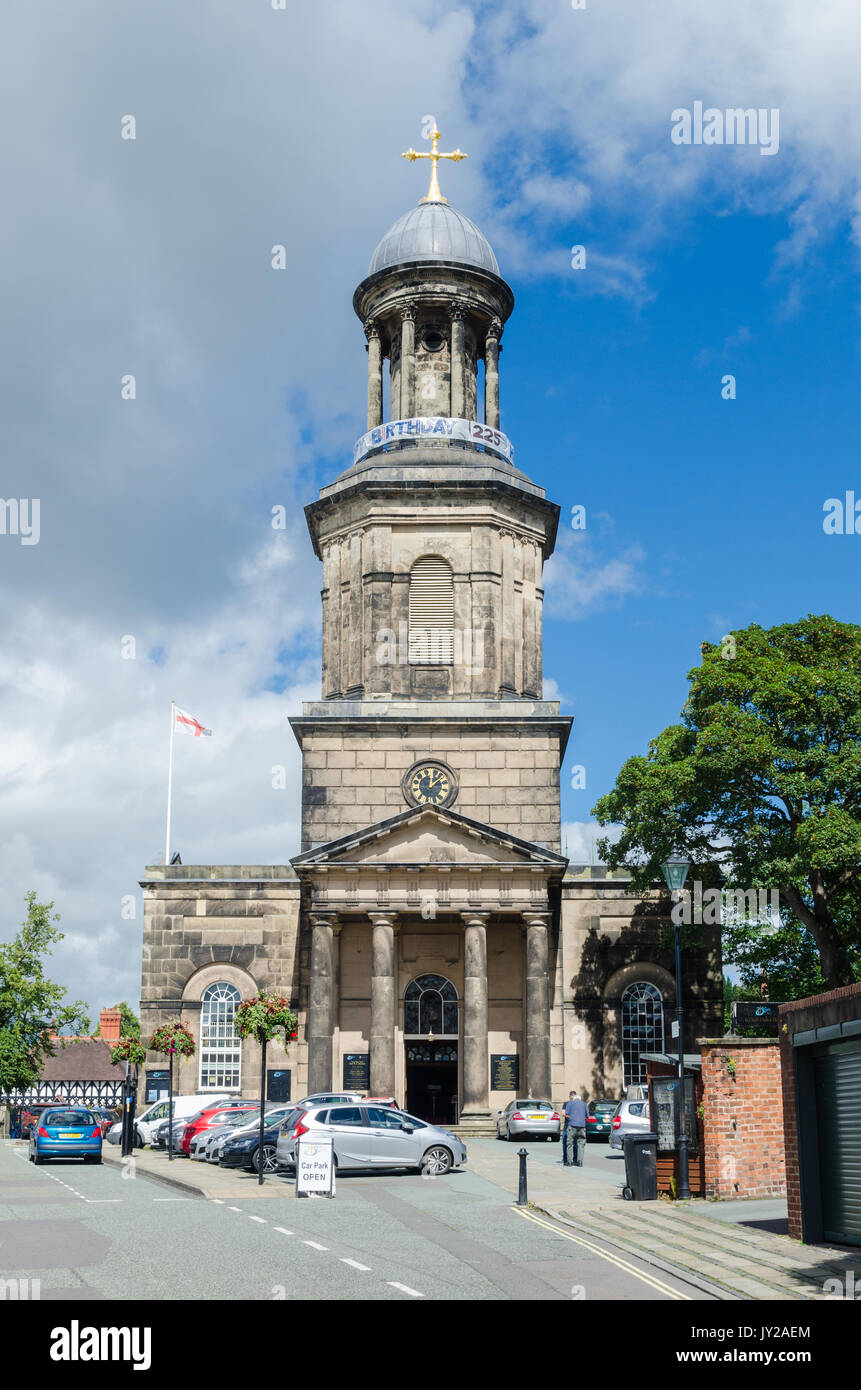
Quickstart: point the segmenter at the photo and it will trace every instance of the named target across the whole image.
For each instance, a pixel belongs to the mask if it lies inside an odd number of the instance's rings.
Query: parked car
[[[400,1109],[396,1098],[392,1096],[377,1096],[367,1095],[362,1097],[362,1103],[366,1105],[383,1106],[396,1109]]]
[[[251,1120],[246,1113],[242,1112],[224,1125],[212,1131],[205,1131],[192,1141],[191,1155],[193,1158],[195,1143],[204,1150],[198,1156],[217,1164],[220,1160],[221,1150],[225,1142],[238,1134],[256,1129],[259,1136],[259,1109],[255,1114],[255,1119]],[[268,1109],[265,1114],[266,1127],[280,1125],[295,1108],[290,1105],[282,1105]]]
[[[350,1104],[359,1103],[364,1100],[362,1093],[354,1092],[341,1092],[337,1093],[315,1093],[293,1103],[296,1107],[309,1108],[317,1105],[330,1104]]]
[[[259,1116],[258,1123],[246,1125],[238,1134],[225,1136],[221,1149],[219,1161],[222,1167],[237,1167],[256,1172],[259,1171],[260,1149]],[[282,1121],[267,1123],[263,1138],[263,1173],[274,1173],[279,1166],[276,1154],[276,1144]]]
[[[188,1119],[205,1107],[217,1104],[227,1104],[231,1098],[225,1093],[214,1093],[207,1095],[173,1096],[173,1117]],[[169,1102],[167,1098],[163,1098],[146,1109],[136,1118],[136,1128],[144,1145],[150,1144],[157,1124],[169,1118]]]
[[[625,1135],[636,1132],[649,1132],[649,1100],[624,1100],[617,1105],[611,1124],[610,1147],[614,1149],[621,1149]]]
[[[46,1110],[63,1104],[62,1102],[50,1101],[48,1102],[34,1102],[22,1108],[21,1115],[21,1139],[29,1138],[32,1129],[38,1122]]]
[[[173,1129],[172,1144],[172,1149],[175,1154],[182,1152],[180,1146],[185,1130],[189,1124],[196,1120],[200,1112],[198,1111],[194,1115],[177,1117],[170,1121],[166,1119],[160,1122],[152,1135],[150,1147],[153,1149],[164,1150],[168,1148],[169,1130]]]
[[[304,1110],[281,1126],[276,1145],[276,1156],[280,1166],[295,1168],[297,1143],[306,1134],[332,1137],[335,1163],[339,1171],[365,1169],[408,1168],[435,1174],[443,1174],[467,1161],[467,1151],[462,1141],[449,1131],[433,1126],[407,1112],[386,1107],[358,1105],[317,1106]]]
[[[81,1158],[86,1163],[102,1163],[102,1130],[97,1116],[88,1108],[66,1106],[46,1109],[39,1118],[38,1123],[30,1129],[28,1157],[36,1165],[53,1158]]]
[[[96,1117],[101,1127],[103,1140],[111,1128],[119,1120],[121,1113],[120,1109],[116,1107],[111,1108],[99,1106],[88,1107]]]
[[[527,1099],[513,1101],[503,1110],[498,1111],[497,1126],[497,1139],[513,1141],[527,1137],[542,1138],[548,1141],[554,1141],[560,1138],[562,1121],[559,1113],[549,1101],[538,1101]]]
[[[221,1125],[235,1113],[250,1114],[255,1109],[259,1115],[259,1102],[255,1105],[254,1101],[245,1101],[237,1104],[207,1106],[189,1119],[183,1129],[179,1141],[179,1148],[188,1157],[192,1140],[198,1133]]]
[[[608,1139],[612,1132],[612,1120],[619,1103],[614,1100],[598,1100],[589,1102],[587,1108],[587,1117],[586,1136],[587,1140],[596,1138]]]

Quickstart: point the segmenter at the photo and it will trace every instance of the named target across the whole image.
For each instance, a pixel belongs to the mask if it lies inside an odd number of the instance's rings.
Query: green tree
[[[89,1033],[90,1024],[85,1005],[80,999],[72,1004],[64,1004],[66,989],[44,977],[43,958],[63,935],[52,923],[59,920],[59,914],[52,914],[53,903],[39,904],[33,891],[26,895],[27,913],[20,932],[9,944],[0,944],[0,1093],[28,1087],[39,1079],[45,1057],[56,1053],[50,1034],[67,1029],[74,1033]]]
[[[601,824],[620,823],[623,833],[616,844],[601,840],[601,852],[612,867],[626,866],[632,873],[632,889],[643,893],[660,873],[660,863],[672,851],[683,851],[693,863],[689,878],[715,883],[722,874],[731,887],[779,889],[784,928],[769,948],[785,955],[785,978],[793,998],[816,979],[830,989],[861,977],[861,628],[825,615],[767,629],[755,625],[728,635],[720,644],[703,643],[701,664],[689,673],[690,691],[679,722],[650,742],[648,755],[627,759],[612,791],[599,800],[594,812]],[[729,959],[738,958],[744,931],[729,940]],[[811,969],[811,943],[818,959],[819,976]]]
[[[111,1006],[113,1010],[119,1010],[122,1016],[121,1023],[121,1037],[126,1037],[138,1039],[140,1035],[140,1020],[134,1013],[126,1001],[122,1001]],[[100,1023],[95,1030],[94,1037],[101,1037]]]

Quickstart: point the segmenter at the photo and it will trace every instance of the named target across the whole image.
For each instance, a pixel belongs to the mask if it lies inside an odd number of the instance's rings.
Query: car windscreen
[[[550,1103],[542,1101],[523,1100],[517,1102],[517,1109],[527,1109],[531,1111],[546,1111],[551,1112],[553,1108]]]
[[[42,1117],[42,1125],[61,1128],[76,1128],[82,1126],[92,1126],[98,1124],[95,1117],[90,1110],[47,1110]]]

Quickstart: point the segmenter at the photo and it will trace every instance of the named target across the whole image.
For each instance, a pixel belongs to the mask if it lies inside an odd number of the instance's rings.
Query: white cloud
[[[621,827],[613,825],[602,827],[596,822],[576,822],[563,822],[561,840],[563,848],[563,853],[567,855],[572,866],[581,865],[596,865],[600,862],[597,848],[599,839],[606,837],[611,843],[615,843],[621,835]]]
[[[573,621],[581,620],[609,606],[617,605],[625,598],[645,592],[646,580],[643,568],[645,553],[639,545],[630,545],[616,554],[608,554],[603,541],[595,539],[589,531],[563,530],[559,534],[556,550],[545,567],[545,609],[548,616]]]

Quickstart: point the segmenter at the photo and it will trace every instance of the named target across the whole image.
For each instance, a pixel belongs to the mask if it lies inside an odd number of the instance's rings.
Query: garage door
[[[822,1209],[824,1239],[837,1242],[861,1245],[861,1041],[829,1043],[814,1059],[814,1077],[816,1090]]]

